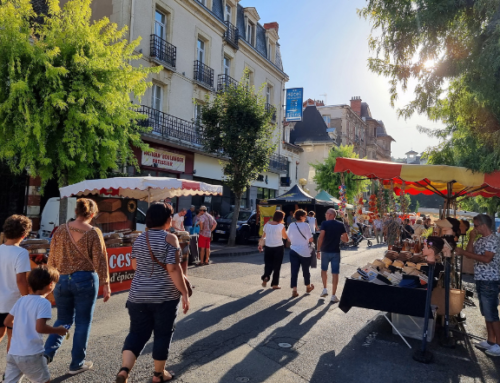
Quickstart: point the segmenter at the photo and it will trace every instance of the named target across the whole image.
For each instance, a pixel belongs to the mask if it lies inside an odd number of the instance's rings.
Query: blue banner
[[[293,122],[302,121],[303,113],[303,88],[294,88],[286,90],[286,122]]]

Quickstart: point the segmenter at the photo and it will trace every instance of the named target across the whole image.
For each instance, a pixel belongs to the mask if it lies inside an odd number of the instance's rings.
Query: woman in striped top
[[[129,333],[124,344],[122,356],[122,367],[116,379],[116,383],[126,383],[132,367],[154,332],[153,356],[155,368],[153,383],[170,381],[174,374],[164,371],[174,328],[179,302],[182,296],[182,303],[184,314],[189,310],[189,301],[188,292],[180,264],[179,253],[180,249],[178,240],[176,236],[167,232],[171,228],[172,214],[171,207],[160,203],[154,203],[148,210],[146,216],[146,225],[149,230],[137,238],[132,248],[132,265],[136,271],[132,283],[127,304],[131,323]],[[166,264],[168,273],[152,259],[151,252],[160,263]]]

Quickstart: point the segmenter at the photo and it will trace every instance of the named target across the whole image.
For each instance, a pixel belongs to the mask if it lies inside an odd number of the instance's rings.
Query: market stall
[[[131,222],[127,219],[123,220],[122,214],[125,218],[127,213],[124,209],[135,209],[134,201],[145,201],[149,203],[175,197],[201,195],[222,195],[222,186],[193,181],[163,177],[116,177],[118,178],[101,179],[84,181],[60,189],[61,198],[72,197],[86,197],[94,199],[98,202],[100,214],[96,219],[97,225],[107,229],[114,229],[113,232],[103,231],[107,249],[111,287],[112,293],[129,290],[134,274],[131,259],[132,245],[136,237],[140,235],[140,231],[134,231],[129,222],[116,230],[116,221]],[[39,254],[46,256],[50,247],[47,240],[43,243],[29,243],[28,248],[34,257],[38,257],[38,261],[43,261]]]
[[[406,193],[411,195],[422,194],[430,195],[435,194],[440,195],[444,200],[443,218],[451,215],[451,211],[456,209],[456,202],[460,197],[480,195],[484,197],[500,196],[500,171],[488,174],[473,172],[465,168],[436,165],[412,165],[338,157],[334,171],[340,173],[348,172],[372,180],[377,180],[384,188],[392,190],[398,195]],[[432,289],[427,289],[427,293],[425,307],[425,323],[422,333],[422,348],[414,355],[415,359],[424,362],[428,362],[433,358],[426,348],[428,326],[430,311],[431,293]],[[447,341],[449,334],[448,330],[450,287],[450,271],[453,257],[442,259],[445,270],[445,290],[444,294],[445,304],[445,336]],[[434,265],[429,265],[427,278],[429,282],[434,280]],[[407,262],[398,265],[402,267],[402,274],[411,275],[413,271],[408,269],[409,273],[405,273],[404,268],[410,267]],[[401,249],[397,249],[396,254],[401,254]]]

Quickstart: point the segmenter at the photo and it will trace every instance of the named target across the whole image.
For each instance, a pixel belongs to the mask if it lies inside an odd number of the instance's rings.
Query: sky
[[[304,87],[304,99],[310,98],[325,101],[328,105],[349,104],[352,96],[358,96],[369,105],[373,118],[383,121],[388,133],[396,140],[392,144],[392,157],[403,158],[406,152],[413,150],[420,153],[437,144],[438,140],[417,132],[417,126],[424,126],[428,128],[441,128],[443,124],[431,122],[425,115],[416,114],[411,118],[406,120],[398,118],[396,108],[406,105],[413,97],[413,87],[409,87],[406,93],[400,93],[395,108],[391,107],[388,80],[368,70],[367,59],[373,55],[368,48],[368,38],[371,32],[370,22],[357,16],[356,10],[365,6],[367,0],[240,0],[242,7],[255,7],[261,18],[260,24],[276,21],[280,24],[279,31],[281,51],[284,69],[290,78],[286,88]]]

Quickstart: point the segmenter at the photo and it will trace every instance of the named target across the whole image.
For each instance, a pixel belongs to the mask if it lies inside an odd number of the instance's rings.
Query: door
[[[231,22],[232,18],[232,10],[231,6],[226,4],[225,11],[225,21],[227,22]]]
[[[226,77],[229,76],[230,76],[231,60],[229,58],[225,57],[224,58],[224,73]]]
[[[162,108],[162,100],[163,96],[162,87],[156,84],[153,84],[152,91],[152,107],[153,131],[157,133],[161,133],[162,113],[161,114]]]
[[[197,59],[200,63],[204,64],[205,56],[205,42],[202,40],[198,39],[197,50]]]
[[[161,39],[166,40],[166,15],[158,11],[156,11],[155,16],[155,28],[154,32],[156,36],[160,37]]]

